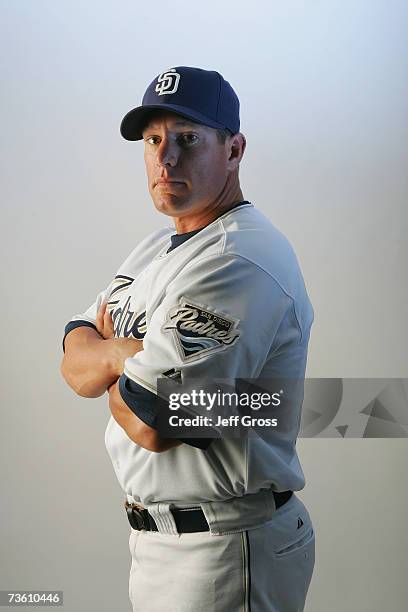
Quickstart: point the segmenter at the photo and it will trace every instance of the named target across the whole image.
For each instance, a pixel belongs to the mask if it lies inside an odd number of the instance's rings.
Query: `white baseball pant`
[[[129,595],[134,612],[303,612],[315,562],[315,533],[309,513],[303,503],[294,493],[290,499],[273,513],[272,518],[262,525],[241,531],[213,535],[209,532],[174,534],[171,520],[167,522],[162,510],[161,531],[157,532],[131,530],[129,545],[132,560],[129,581]]]

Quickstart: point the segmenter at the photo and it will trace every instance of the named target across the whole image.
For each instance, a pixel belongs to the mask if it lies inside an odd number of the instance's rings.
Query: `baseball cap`
[[[214,128],[227,128],[234,134],[240,130],[239,107],[239,100],[234,90],[219,72],[192,67],[178,66],[169,69],[159,74],[149,85],[142,99],[142,105],[133,109],[126,114],[121,123],[120,132],[125,139],[131,141],[141,140],[143,127],[148,114],[154,109],[170,111],[204,125]]]

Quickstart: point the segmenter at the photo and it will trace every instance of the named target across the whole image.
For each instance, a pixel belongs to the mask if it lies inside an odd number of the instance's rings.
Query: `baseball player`
[[[171,219],[171,223],[147,236],[135,248],[86,311],[72,317],[65,330],[62,374],[69,385],[83,397],[98,397],[108,392],[110,413],[104,441],[125,498],[124,502],[131,527],[129,546],[132,561],[129,580],[129,595],[134,612],[302,612],[314,568],[315,534],[309,513],[295,492],[304,488],[305,481],[295,448],[301,417],[302,392],[282,412],[282,426],[256,429],[255,435],[229,436],[201,435],[165,436],[158,425],[162,407],[158,399],[158,381],[167,379],[181,385],[203,379],[304,379],[308,345],[313,312],[294,251],[285,236],[249,201],[244,199],[239,182],[239,167],[247,142],[240,131],[239,101],[232,87],[218,72],[178,65],[158,75],[147,88],[141,105],[127,113],[121,124],[121,136],[130,141],[143,140],[149,191],[156,209]]]

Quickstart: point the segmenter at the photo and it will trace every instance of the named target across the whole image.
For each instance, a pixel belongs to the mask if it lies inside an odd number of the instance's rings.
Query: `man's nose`
[[[164,138],[159,145],[157,149],[157,161],[159,165],[167,166],[171,166],[173,167],[177,165],[179,156],[179,148],[177,143],[173,142],[169,139]]]

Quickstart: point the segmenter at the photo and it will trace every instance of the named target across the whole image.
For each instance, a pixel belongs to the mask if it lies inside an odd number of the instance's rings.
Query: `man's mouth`
[[[176,186],[185,185],[184,181],[180,181],[172,179],[158,178],[160,179],[156,179],[154,186],[162,187],[169,186]]]

